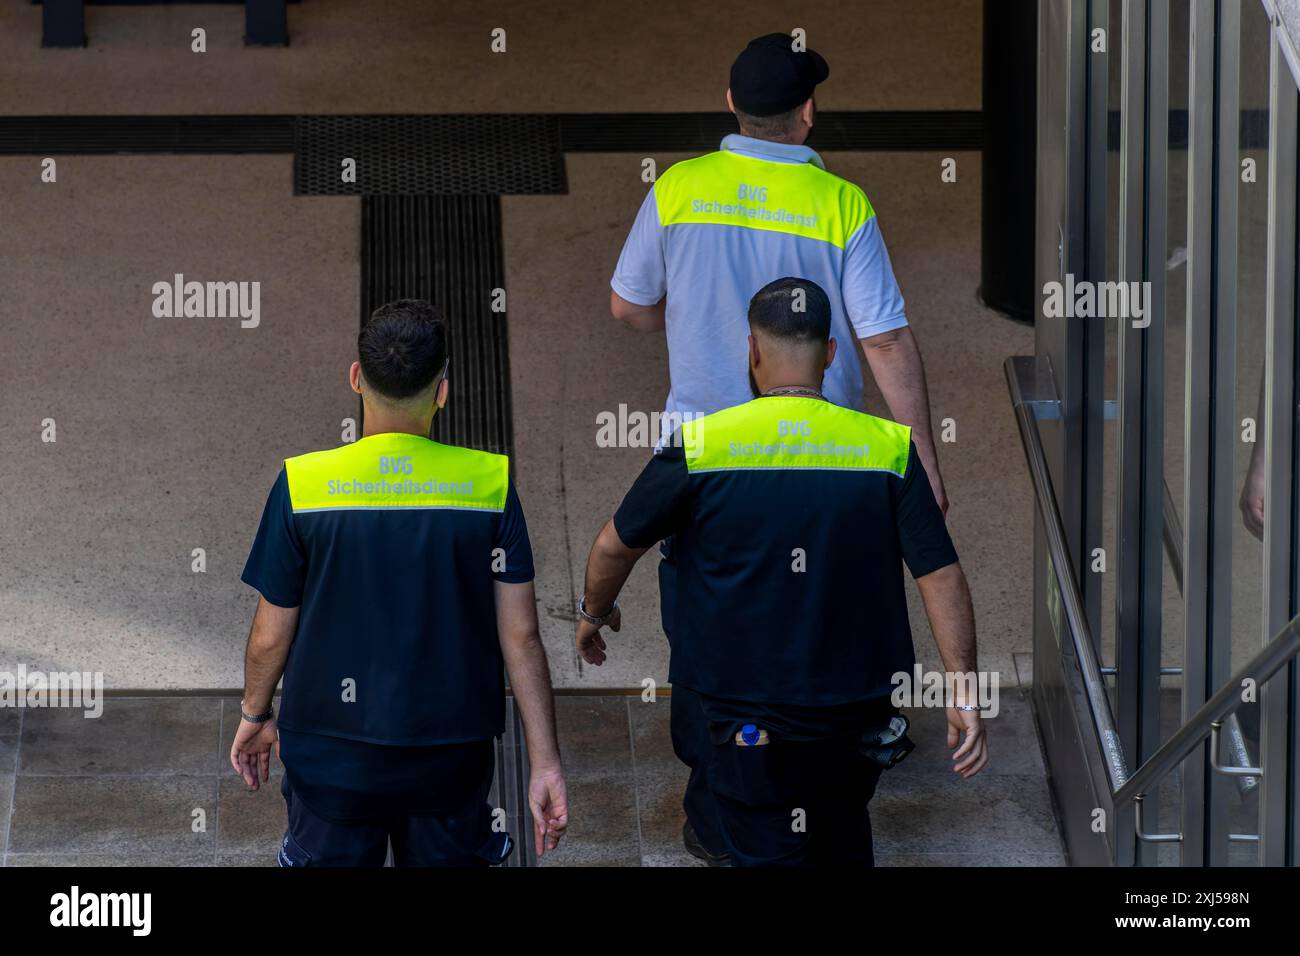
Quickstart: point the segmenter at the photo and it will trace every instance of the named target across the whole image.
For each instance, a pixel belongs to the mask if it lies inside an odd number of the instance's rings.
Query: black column
[[[81,47],[86,46],[84,8],[84,0],[44,0],[42,7],[42,47]]]
[[[245,43],[251,45],[289,45],[286,0],[246,0],[246,14]]]
[[[1031,320],[1034,308],[1034,251],[1036,134],[1037,0],[985,0],[983,23],[983,103],[984,137],[982,168],[981,275],[979,295],[984,304],[1018,319]]]

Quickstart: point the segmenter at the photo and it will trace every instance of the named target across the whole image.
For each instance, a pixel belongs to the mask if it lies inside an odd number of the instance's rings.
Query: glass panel
[[[1263,553],[1261,537],[1264,443],[1261,401],[1266,339],[1265,334],[1267,275],[1268,176],[1269,21],[1260,4],[1244,4],[1241,19],[1240,90],[1241,160],[1248,162],[1238,183],[1239,208],[1237,273],[1235,417],[1240,429],[1234,451],[1234,485],[1240,496],[1242,520],[1234,522],[1232,541],[1232,596],[1231,670],[1235,670],[1262,646],[1264,627],[1262,604]],[[1238,726],[1227,724],[1222,761],[1256,762],[1259,755],[1259,707],[1248,704],[1238,712]],[[1229,790],[1229,830],[1238,833],[1258,833],[1258,787],[1255,778],[1242,778]],[[1235,865],[1257,865],[1258,855],[1255,845],[1237,842],[1229,844],[1228,862]]]
[[[1189,67],[1189,4],[1175,0],[1168,4],[1168,24],[1152,23],[1152,30],[1168,29],[1168,111],[1165,117],[1151,116],[1152,122],[1165,121],[1168,135],[1165,217],[1166,240],[1162,258],[1165,299],[1164,315],[1152,315],[1153,326],[1160,321],[1164,342],[1163,407],[1163,487],[1155,492],[1161,497],[1165,515],[1165,554],[1161,585],[1160,665],[1180,670],[1184,662],[1185,613],[1180,582],[1174,571],[1174,562],[1181,563],[1184,476],[1187,268],[1187,155]],[[1150,815],[1148,829],[1175,832],[1181,815],[1181,771],[1175,770],[1161,784],[1157,800],[1150,801],[1159,811]],[[1181,724],[1182,675],[1169,675],[1160,680],[1160,743],[1173,734]],[[1159,844],[1155,857],[1159,865],[1177,865],[1182,861],[1180,844]]]
[[[1108,409],[1103,435],[1102,494],[1102,546],[1107,557],[1108,572],[1102,576],[1102,609],[1099,631],[1102,666],[1114,666],[1116,659],[1116,598],[1115,577],[1110,571],[1117,555],[1116,524],[1117,513],[1118,431],[1115,418],[1115,403],[1118,398],[1118,320],[1106,319],[1105,324],[1105,350],[1104,393]],[[1107,49],[1108,91],[1108,144],[1106,156],[1106,247],[1105,280],[1118,280],[1121,223],[1120,216],[1120,132],[1123,112],[1121,90],[1123,0],[1109,0],[1108,9],[1109,24]],[[1118,709],[1115,680],[1111,677],[1107,682],[1113,708]]]

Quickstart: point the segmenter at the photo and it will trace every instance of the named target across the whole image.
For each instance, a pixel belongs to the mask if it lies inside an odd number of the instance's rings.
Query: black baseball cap
[[[810,49],[800,52],[794,50],[791,34],[774,33],[752,40],[731,66],[730,87],[733,103],[738,111],[754,116],[770,116],[791,110],[803,103],[811,96],[817,84],[829,78],[829,66],[821,55]]]

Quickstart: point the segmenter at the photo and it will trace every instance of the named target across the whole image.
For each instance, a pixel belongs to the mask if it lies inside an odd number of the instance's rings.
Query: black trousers
[[[778,866],[874,866],[874,853],[868,805],[883,769],[859,751],[860,737],[846,736],[815,740],[789,740],[771,735],[763,746],[743,746],[734,740],[735,724],[713,724],[715,745],[707,768],[708,785],[719,819],[723,843],[737,867]]]
[[[674,753],[691,770],[683,797],[683,808],[687,819],[704,848],[715,855],[724,854],[725,848],[717,807],[707,781],[708,763],[713,750],[708,722],[702,710],[698,695],[686,687],[673,686],[670,707],[670,731]],[[662,626],[671,648],[673,631],[672,617],[676,599],[676,565],[673,559],[671,539],[661,544],[662,559],[659,568]]]
[[[439,807],[418,812],[390,794],[368,794],[342,789],[324,780],[296,781],[291,753],[281,750],[288,758],[281,788],[286,803],[288,824],[277,859],[282,867],[383,867],[391,843],[395,867],[477,867],[501,864],[514,847],[509,834],[495,830],[488,798],[493,778],[492,742],[484,741],[456,747],[487,755],[487,760],[448,760],[446,778],[438,781]],[[346,817],[335,815],[324,808],[347,809]],[[308,773],[319,771],[320,767],[308,766]]]

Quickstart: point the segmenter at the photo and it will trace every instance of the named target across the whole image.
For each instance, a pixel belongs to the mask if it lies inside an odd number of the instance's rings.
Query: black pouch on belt
[[[859,752],[886,770],[898,763],[914,749],[915,745],[906,735],[909,724],[908,719],[899,713],[889,719],[887,723],[876,723],[865,730],[859,744]]]

